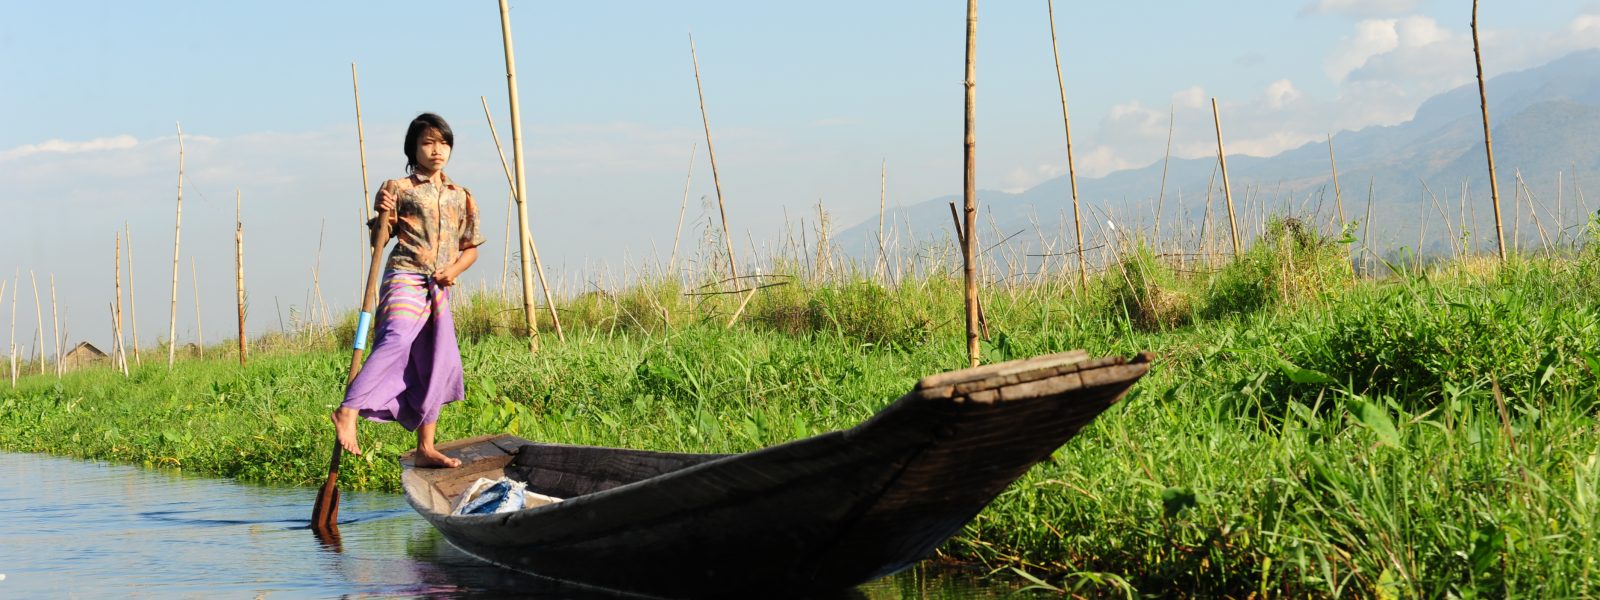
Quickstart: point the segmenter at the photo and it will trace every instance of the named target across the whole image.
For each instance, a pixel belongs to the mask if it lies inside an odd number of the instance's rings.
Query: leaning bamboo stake
[[[358,136],[358,147],[363,193],[360,202],[361,220],[364,224],[372,218],[369,198],[373,197],[370,192],[369,181],[365,156],[364,130],[359,99],[359,86],[356,63],[352,62],[351,66],[355,113]],[[358,237],[358,266],[365,258],[366,248]]]
[[[173,366],[175,361],[176,343],[175,335],[176,331],[176,313],[179,266],[179,248],[181,237],[181,220],[184,146],[182,142],[181,123],[178,127],[179,162],[177,192],[177,208],[176,212],[172,278],[169,326],[168,347],[169,352],[168,363],[169,371]]]
[[[515,73],[515,61],[507,0],[500,0],[499,5],[504,46],[513,142],[513,160],[515,164],[515,195],[518,207],[520,263],[525,321],[528,330],[530,354],[538,351],[538,335],[534,302],[531,254],[536,254],[527,221],[527,206],[525,190],[525,168],[522,153],[522,144],[520,110]],[[554,305],[549,307],[554,314]]]
[[[1507,255],[1503,233],[1497,181],[1492,144],[1491,129],[1481,55],[1481,48],[1478,32],[1478,0],[1473,0],[1471,27],[1474,45],[1474,53],[1480,97],[1480,105],[1484,130],[1488,173],[1494,212],[1499,255],[1500,261],[1505,262]]]
[[[976,231],[977,204],[975,182],[975,63],[977,16],[977,0],[968,0],[967,5],[965,73],[964,86],[964,178],[963,198],[964,210],[963,245],[963,263],[967,350],[970,366],[975,367],[980,364],[978,300],[975,248],[978,242]]]
[[[726,248],[732,285],[737,287],[738,273],[726,216],[725,203],[724,197],[720,187],[720,181],[704,99],[696,52],[691,33],[689,38],[691,49],[691,55],[695,77],[700,110],[708,146],[708,154],[713,174],[714,187],[716,191],[723,232],[723,238]]]
[[[708,147],[708,158],[712,169],[714,188],[716,192],[724,242],[727,254],[730,284],[737,290],[739,278],[736,259],[731,241],[731,235],[726,214],[726,202],[720,186],[720,180],[704,97],[696,50],[690,33],[691,57],[695,78],[700,111]],[[759,285],[752,285],[728,320],[725,326],[730,327],[736,322],[753,296],[759,289]]]
[[[38,353],[40,361],[39,368],[39,374],[44,374],[44,342],[42,322],[42,306],[35,273],[30,269],[30,279],[34,295],[36,310],[36,337],[35,347]]]
[[[371,220],[371,210],[368,199],[372,197],[370,193],[368,175],[365,157],[364,132],[359,97],[359,84],[356,63],[352,62],[351,67],[356,122],[358,134],[358,147],[363,191],[363,195],[360,204],[363,211],[363,220]]]
[[[686,170],[686,178],[680,208],[680,212],[675,230],[674,242],[667,271],[674,279],[679,278],[675,269],[675,263],[678,252],[683,222],[686,211],[687,200],[692,179],[692,170],[697,148],[697,141],[692,143],[688,166]]]
[[[56,375],[58,379],[63,375],[63,368],[64,351],[62,347],[63,343],[60,324],[54,275],[53,272],[50,276],[50,294],[52,306],[53,336],[52,344]]]
[[[241,366],[245,366],[247,362],[247,338],[245,325],[246,311],[246,298],[244,282],[243,251],[243,238],[242,217],[239,192],[236,188],[236,229],[235,233],[236,251],[236,292],[238,331],[239,361]]]
[[[1158,251],[1162,243],[1161,232],[1161,222],[1164,205],[1164,194],[1166,185],[1171,146],[1175,124],[1175,107],[1169,104],[1169,130],[1165,148],[1161,181],[1158,193],[1158,199],[1155,217],[1153,238]]]
[[[1053,0],[1047,0],[1047,9],[1050,23],[1053,54],[1055,58],[1056,71],[1062,106],[1067,149],[1067,159],[1069,171],[1069,183],[1072,199],[1079,268],[1079,292],[1086,290],[1086,261],[1083,243],[1082,223],[1076,182],[1067,101],[1056,41],[1055,22],[1053,16]],[[975,7],[969,7],[969,19],[975,20]],[[969,29],[975,30],[975,23],[969,25]],[[975,32],[969,32],[969,37],[973,35]]]
[[[1525,184],[1519,169],[1515,174],[1516,184],[1522,191],[1522,195],[1527,198],[1531,216],[1538,231],[1540,236],[1542,247],[1548,257],[1552,246],[1551,239],[1538,214],[1536,200],[1530,187]]]
[[[1238,256],[1241,251],[1241,247],[1232,199],[1229,178],[1227,170],[1224,146],[1220,124],[1220,118],[1216,99],[1212,97],[1212,105],[1217,138],[1218,154],[1223,182],[1224,197],[1228,211],[1234,256]]]
[[[127,252],[129,306],[129,327],[133,340],[132,345],[135,366],[143,365],[139,348],[139,337],[137,327],[137,315],[134,285],[134,260],[132,255],[131,229],[125,220],[123,237],[126,244]]]
[[[958,246],[964,244],[967,238],[960,216],[952,200],[949,205]],[[978,327],[981,337],[985,342],[989,339],[986,315],[980,297],[975,303],[976,307]],[[966,248],[960,247],[959,249],[964,253]],[[981,257],[983,253],[977,253]]]
[[[119,369],[126,378],[129,374],[127,365],[125,360],[118,360],[124,355],[120,316],[120,307],[114,304],[107,303],[110,310],[113,324],[112,346],[113,358],[113,368]]]
[[[199,358],[204,358],[204,340],[199,289],[197,274],[197,268],[195,262],[195,258],[191,255],[191,278],[193,286],[195,307],[195,314],[197,330],[197,336],[196,345]]]
[[[551,292],[543,271],[532,235],[526,228],[524,211],[523,216],[524,228],[523,235],[525,254],[530,256],[541,287],[550,316],[559,341],[565,341],[564,334]],[[501,160],[503,168],[517,198],[520,199],[525,187],[522,185],[523,167],[520,157],[518,161],[517,179],[515,183],[511,183],[511,174],[502,149],[484,97],[480,97],[496,148],[497,154]]]

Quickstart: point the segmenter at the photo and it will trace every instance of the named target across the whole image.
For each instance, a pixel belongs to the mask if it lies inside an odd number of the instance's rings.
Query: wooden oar
[[[377,218],[377,226],[362,304],[354,339],[352,360],[346,384],[348,388],[361,370],[366,337],[373,320],[383,263],[383,253],[390,235],[389,217],[392,211],[381,211]],[[336,436],[333,447],[327,479],[319,492],[314,505],[311,520],[311,528],[320,537],[336,539],[339,492],[337,485],[340,462],[343,452]]]

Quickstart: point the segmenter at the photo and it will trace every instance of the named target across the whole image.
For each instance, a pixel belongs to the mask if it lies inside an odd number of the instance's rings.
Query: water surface
[[[29,454],[0,454],[0,598],[109,597],[158,598],[437,598],[614,598],[619,596],[508,571],[479,561],[453,548],[397,495],[341,491],[339,545],[319,543],[307,528],[316,489],[254,486],[163,471]],[[973,578],[915,569],[839,594],[840,598],[982,598],[1011,596],[1009,588],[984,587]]]

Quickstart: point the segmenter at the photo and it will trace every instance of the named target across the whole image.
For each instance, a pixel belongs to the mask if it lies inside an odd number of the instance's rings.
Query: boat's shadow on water
[[[566,599],[577,600],[632,600],[655,597],[581,585],[528,574],[497,566],[474,557],[456,548],[431,528],[418,528],[405,543],[405,552],[414,571],[413,583],[410,590],[390,590],[424,597],[465,599],[494,598]],[[793,596],[777,589],[761,595],[767,598],[809,598],[819,600],[864,600],[869,597],[856,588],[821,595]],[[344,552],[345,545],[338,532],[318,533],[308,528],[322,551],[335,554]],[[733,596],[713,590],[690,597],[727,598]]]

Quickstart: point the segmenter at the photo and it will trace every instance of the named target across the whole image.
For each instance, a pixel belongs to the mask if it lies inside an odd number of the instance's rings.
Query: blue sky
[[[166,334],[176,167],[175,120],[184,124],[187,172],[178,325],[180,341],[195,337],[189,261],[199,270],[206,336],[213,344],[230,329],[234,189],[243,196],[252,333],[271,329],[307,304],[320,233],[322,296],[337,310],[355,305],[362,260],[354,222],[362,200],[349,64],[359,65],[370,184],[401,174],[400,138],[407,120],[422,110],[442,113],[457,130],[457,149],[449,171],[480,196],[489,241],[468,285],[499,281],[507,190],[478,99],[486,95],[504,143],[510,138],[498,11],[494,3],[354,2],[91,2],[9,3],[0,34],[0,178],[11,183],[0,275],[21,272],[25,294],[16,327],[21,338],[33,333],[27,273],[55,274],[74,340],[106,345],[113,234],[126,223],[134,235],[142,343]],[[888,204],[905,206],[960,190],[964,2],[818,2],[512,2],[534,232],[544,260],[568,293],[608,284],[668,256],[692,146],[696,151],[684,239],[697,240],[714,201],[687,43],[695,37],[729,219],[746,258],[822,201],[837,228],[876,216],[880,161],[888,161]],[[1080,175],[1093,176],[1160,160],[1172,113],[1176,156],[1203,156],[1212,143],[1209,98],[1221,103],[1231,152],[1268,155],[1344,130],[1405,121],[1426,97],[1472,80],[1469,0],[1310,0],[1063,2],[1056,13]],[[1065,172],[1065,147],[1044,0],[982,2],[978,34],[978,186],[1018,191]],[[1489,74],[1535,66],[1573,50],[1600,45],[1600,4],[1585,0],[1485,3],[1481,9]]]

